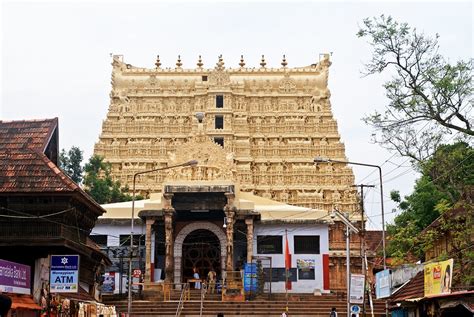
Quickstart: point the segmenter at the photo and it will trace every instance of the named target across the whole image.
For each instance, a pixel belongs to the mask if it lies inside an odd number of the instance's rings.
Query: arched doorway
[[[183,243],[188,235],[197,230],[202,230],[210,232],[215,235],[218,239],[220,251],[220,267],[215,267],[216,273],[220,274],[225,269],[226,251],[226,236],[223,230],[223,228],[211,222],[207,221],[195,221],[188,224],[181,229],[178,233],[175,239],[174,248],[174,283],[181,283],[186,280],[183,277],[183,268],[184,264],[183,255]]]
[[[221,259],[220,241],[218,237],[211,231],[204,229],[198,229],[187,235],[183,242],[182,250],[183,272],[183,281],[185,281],[193,276],[193,268],[197,268],[201,278],[206,278],[208,272],[213,268],[220,275]]]

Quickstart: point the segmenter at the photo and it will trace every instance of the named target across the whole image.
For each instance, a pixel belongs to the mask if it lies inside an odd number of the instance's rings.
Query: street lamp
[[[133,177],[132,198],[132,205],[131,222],[130,245],[130,257],[128,277],[128,284],[129,282],[128,291],[128,317],[131,313],[132,303],[132,271],[133,245],[134,220],[135,202],[135,196],[136,188],[135,188],[137,176],[158,171],[176,168],[179,167],[192,166],[196,166],[199,162],[196,160],[190,160],[190,161],[183,163],[155,169],[143,171],[135,173]]]
[[[383,258],[383,263],[384,271],[386,268],[386,243],[385,232],[384,209],[383,189],[382,176],[382,171],[380,166],[376,165],[356,162],[338,160],[334,160],[329,158],[319,157],[314,157],[314,163],[342,163],[362,166],[373,167],[378,168],[379,172],[380,194],[381,203],[382,225],[382,236]]]
[[[351,231],[358,235],[359,229],[352,224],[349,219],[337,210],[334,210],[331,214],[331,218],[333,219],[337,216],[346,226],[346,282],[347,312],[347,316],[350,317],[351,314],[350,309],[350,285],[351,281],[350,264],[350,233]]]

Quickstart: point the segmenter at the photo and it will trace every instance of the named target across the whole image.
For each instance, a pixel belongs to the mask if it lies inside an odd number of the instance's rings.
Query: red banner
[[[285,254],[285,261],[286,279],[285,287],[287,290],[291,290],[292,289],[292,285],[291,280],[290,280],[288,275],[290,271],[291,267],[291,256],[289,248],[287,233],[285,232],[286,237]]]

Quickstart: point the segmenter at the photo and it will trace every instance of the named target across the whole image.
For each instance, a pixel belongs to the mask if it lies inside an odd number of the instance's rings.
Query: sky
[[[389,198],[390,190],[399,190],[403,196],[411,193],[417,175],[405,158],[401,158],[370,142],[372,130],[361,121],[362,117],[376,110],[382,111],[388,102],[384,94],[383,84],[389,77],[382,75],[365,77],[361,75],[364,63],[370,59],[371,49],[365,39],[357,38],[356,33],[364,18],[386,14],[429,35],[440,34],[440,53],[452,62],[473,57],[473,6],[471,2],[410,1],[376,2],[344,1],[318,2],[227,1],[219,2],[206,1],[79,1],[1,1],[1,89],[0,120],[59,118],[60,148],[80,147],[88,160],[98,139],[109,104],[112,53],[124,55],[124,61],[135,66],[153,68],[156,56],[159,54],[164,67],[174,67],[179,54],[185,68],[194,68],[199,54],[203,57],[204,67],[214,68],[218,55],[222,54],[227,67],[237,68],[241,53],[249,67],[258,67],[261,55],[265,55],[268,67],[280,67],[281,55],[285,54],[290,67],[300,67],[317,62],[321,53],[332,53],[329,80],[332,108],[349,161],[382,165],[386,221],[390,222],[399,212]],[[377,170],[365,167],[353,167],[357,184],[373,184],[377,187],[366,191],[365,202],[369,228],[381,228],[380,189]]]

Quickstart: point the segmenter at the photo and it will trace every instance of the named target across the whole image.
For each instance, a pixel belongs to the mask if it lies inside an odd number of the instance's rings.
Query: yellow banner
[[[451,286],[453,267],[453,258],[445,261],[429,263],[424,266],[424,296],[443,294],[447,294],[451,293]]]

